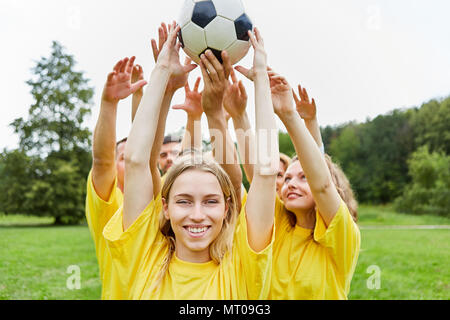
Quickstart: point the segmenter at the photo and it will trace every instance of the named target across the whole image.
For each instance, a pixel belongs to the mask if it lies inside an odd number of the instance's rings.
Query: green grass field
[[[350,293],[349,299],[441,299],[450,300],[450,229],[423,230],[411,229],[383,229],[382,226],[395,225],[411,226],[422,225],[450,225],[450,219],[441,217],[404,215],[397,214],[389,207],[360,206],[360,221],[362,237],[361,250]],[[52,219],[21,216],[0,216],[0,299],[78,299],[95,300],[100,298],[101,288],[93,243],[87,226],[57,227],[50,226]],[[70,265],[78,265],[81,272],[81,290],[68,290],[66,283],[71,274],[67,272]],[[374,274],[367,273],[369,266],[376,266],[380,272],[379,289],[367,284]],[[376,226],[380,229],[370,229],[369,226]]]

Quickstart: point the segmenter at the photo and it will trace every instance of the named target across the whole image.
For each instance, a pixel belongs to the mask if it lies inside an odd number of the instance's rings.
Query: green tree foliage
[[[290,137],[288,133],[283,132],[279,132],[279,150],[280,152],[285,154],[290,157],[292,157],[294,156],[296,152],[294,146]]]
[[[424,105],[414,113],[411,123],[414,129],[415,135],[415,143],[416,147],[427,145],[431,151],[442,151],[450,155],[450,97],[442,101],[432,100]]]
[[[11,125],[20,138],[20,148],[11,152],[4,151],[2,155],[3,164],[2,175],[7,177],[9,183],[1,183],[1,187],[11,195],[11,200],[6,205],[0,204],[0,209],[8,213],[25,213],[43,216],[54,216],[56,224],[72,224],[80,221],[84,215],[84,206],[86,178],[91,164],[91,145],[89,128],[83,127],[84,120],[90,113],[91,102],[94,92],[82,72],[74,71],[75,63],[74,56],[68,55],[59,43],[53,41],[51,54],[49,58],[42,57],[33,69],[33,79],[28,81],[34,101],[30,108],[27,119],[20,118],[13,121]]]
[[[409,174],[413,181],[405,188],[403,193],[395,202],[395,208],[401,212],[406,212],[420,214],[434,214],[450,216],[450,156],[446,155],[442,152],[434,152],[430,153],[429,148],[426,144],[413,153],[409,161]]]

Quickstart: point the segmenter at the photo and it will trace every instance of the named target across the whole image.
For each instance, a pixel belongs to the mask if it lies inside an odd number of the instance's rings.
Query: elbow
[[[131,152],[126,151],[124,157],[125,167],[128,168],[138,168],[146,166],[148,166],[149,162],[149,160],[144,158],[138,154]]]
[[[310,185],[311,190],[313,194],[323,194],[327,193],[331,190],[334,185],[331,179],[327,179],[327,180],[316,185]]]

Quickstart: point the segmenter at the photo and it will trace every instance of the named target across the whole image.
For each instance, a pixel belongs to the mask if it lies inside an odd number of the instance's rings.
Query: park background
[[[358,197],[362,247],[349,299],[450,299],[450,93],[450,22],[446,17],[450,7],[448,1],[401,0],[285,1],[244,0],[248,13],[263,33],[271,66],[288,78],[292,86],[301,83],[318,102],[318,115],[326,150],[344,169]],[[101,287],[93,243],[84,220],[84,203],[86,179],[91,163],[92,132],[98,115],[101,91],[107,75],[116,61],[135,54],[147,77],[154,64],[149,43],[160,22],[176,19],[182,1],[72,1],[43,1],[5,0],[0,3],[0,33],[4,50],[0,53],[4,77],[0,79],[2,102],[0,118],[0,299],[99,299]],[[130,130],[130,98],[119,104],[117,138],[125,137]],[[186,119],[181,111],[171,111],[166,132],[182,132]],[[73,290],[67,284],[71,266],[78,266],[81,271],[81,288]],[[290,156],[295,151],[280,122],[280,150]],[[248,107],[250,118],[254,118],[252,84],[244,80],[249,96]],[[172,104],[183,102],[184,95],[181,89]],[[251,53],[239,64],[251,66]],[[203,118],[204,140],[208,141],[206,122]]]

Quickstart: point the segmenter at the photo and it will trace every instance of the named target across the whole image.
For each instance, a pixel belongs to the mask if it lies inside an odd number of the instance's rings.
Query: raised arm
[[[242,81],[238,81],[234,70],[232,70],[231,73],[232,84],[229,83],[225,93],[223,104],[227,114],[232,118],[236,136],[238,148],[244,170],[248,181],[251,182],[253,178],[255,151],[250,147],[255,145],[254,136],[246,110],[248,96]]]
[[[177,110],[184,110],[187,114],[187,122],[184,136],[182,142],[182,150],[195,149],[201,152],[202,148],[201,121],[203,111],[201,103],[202,93],[198,91],[201,79],[202,78],[198,77],[195,83],[193,91],[191,90],[188,82],[186,83],[185,88],[185,100],[183,104],[173,106],[172,109]]]
[[[202,106],[207,118],[213,149],[213,155],[215,159],[228,174],[233,184],[238,200],[238,208],[240,211],[241,197],[242,174],[236,152],[234,143],[229,133],[223,106],[223,101],[224,93],[226,89],[229,75],[232,69],[228,54],[224,51],[222,52],[223,66],[217,59],[211,51],[207,49],[206,54],[201,54],[201,70],[205,87],[202,96]]]
[[[119,61],[115,66],[112,72],[108,75],[106,83],[103,90],[99,116],[95,129],[93,137],[93,160],[92,175],[93,183],[97,193],[103,200],[107,201],[112,189],[116,175],[116,163],[115,159],[116,139],[116,127],[117,107],[120,100],[126,98],[143,87],[147,83],[143,79],[131,83],[131,77],[135,56],[130,59],[126,58]]]
[[[278,137],[275,116],[273,112],[269,77],[267,71],[267,56],[264,47],[264,42],[260,34],[259,30],[255,27],[254,34],[249,31],[250,40],[254,49],[254,57],[253,68],[243,73],[254,82],[255,88],[256,141],[257,145],[256,148],[257,152],[256,163],[254,167],[253,180],[250,187],[247,199],[246,208],[249,244],[255,251],[259,251],[265,248],[270,242],[272,234],[274,219],[276,191],[276,180],[279,160]]]
[[[313,137],[319,147],[324,154],[324,146],[317,117],[317,110],[316,103],[314,99],[310,100],[306,89],[301,87],[301,85],[298,85],[299,96],[298,97],[293,89],[293,95],[296,106],[297,111],[302,119],[303,119],[308,130]]]
[[[271,77],[272,88],[272,94],[275,112],[281,120],[287,129],[295,148],[298,157],[309,185],[317,207],[327,226],[330,224],[340,206],[341,199],[333,182],[328,168],[323,155],[314,139],[306,127],[299,114],[293,106],[292,89],[284,77],[277,75]]]
[[[158,167],[158,161],[164,138],[166,122],[172,99],[176,91],[187,83],[189,73],[197,66],[191,64],[191,60],[187,58],[183,67],[178,60],[175,65],[179,71],[171,76],[169,80],[165,91],[161,108],[159,115],[155,139],[151,152],[150,163],[150,169],[153,180],[153,194],[156,198],[161,188],[161,179]],[[158,44],[155,39],[150,40],[155,63],[157,62],[159,54],[168,38],[168,31],[166,23],[162,23],[158,30]],[[132,118],[133,121],[139,105],[135,104],[141,100],[137,98],[133,104],[133,109]]]
[[[149,84],[143,96],[131,129],[127,143],[125,153],[125,178],[123,220],[123,226],[124,230],[131,226],[145,208],[151,201],[153,197],[153,182],[149,163],[152,147],[154,146],[159,116],[167,87],[171,76],[179,76],[186,73],[190,68],[180,66],[179,59],[179,53],[180,45],[177,41],[176,36],[179,29],[174,22],[169,28],[169,35],[160,52],[155,68],[151,74]]]

